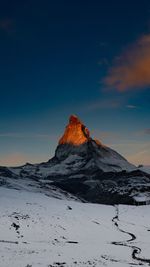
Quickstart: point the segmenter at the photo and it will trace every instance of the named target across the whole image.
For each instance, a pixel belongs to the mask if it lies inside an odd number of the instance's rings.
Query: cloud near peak
[[[105,86],[108,88],[115,88],[119,91],[125,91],[131,89],[135,89],[142,88],[150,86],[150,34],[146,34],[148,35],[144,35],[136,41],[133,45],[129,46],[127,50],[119,57],[116,59],[114,65],[108,70],[108,74],[106,76],[103,81]]]

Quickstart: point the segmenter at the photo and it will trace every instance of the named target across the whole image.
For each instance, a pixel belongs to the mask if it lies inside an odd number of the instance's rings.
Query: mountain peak
[[[71,115],[69,119],[69,123],[66,127],[65,131],[63,135],[60,139],[59,141],[59,145],[62,144],[71,144],[77,146],[78,146],[84,143],[89,141],[90,137],[90,133],[88,129],[86,127],[80,120],[76,115]]]
[[[82,124],[82,123],[79,118],[75,115],[74,114],[70,116],[69,121],[70,124],[79,124],[77,123],[81,124]]]

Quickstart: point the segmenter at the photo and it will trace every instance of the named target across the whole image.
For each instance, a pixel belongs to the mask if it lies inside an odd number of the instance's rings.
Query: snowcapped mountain
[[[61,138],[58,146],[56,150],[55,157],[62,164],[64,161],[64,165],[69,162],[71,166],[76,168],[79,163],[82,168],[84,164],[84,169],[90,169],[90,170],[94,168],[106,172],[112,171],[114,172],[123,170],[130,171],[134,170],[135,166],[132,165],[125,159],[115,151],[103,145],[100,141],[94,140],[90,137],[90,132],[76,116],[72,115],[69,120],[69,123],[66,128],[64,134]]]
[[[10,181],[27,179],[35,181],[42,188],[47,185],[61,189],[85,200],[92,202],[112,204],[121,203],[133,204],[137,201],[149,201],[150,197],[150,175],[132,165],[128,161],[115,151],[108,147],[107,147],[100,142],[91,138],[89,131],[76,115],[72,115],[63,135],[60,140],[55,152],[55,156],[47,162],[39,164],[27,164],[23,166],[11,168],[1,167],[0,170],[0,175],[1,183],[5,183],[10,184]]]

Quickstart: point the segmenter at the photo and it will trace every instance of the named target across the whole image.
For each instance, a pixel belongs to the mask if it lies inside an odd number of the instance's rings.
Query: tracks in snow
[[[130,237],[131,238],[125,241],[116,241],[112,242],[112,244],[118,246],[122,246],[127,247],[132,249],[132,258],[133,260],[137,260],[140,265],[142,265],[142,263],[147,263],[150,267],[150,259],[143,258],[138,255],[140,255],[142,251],[141,248],[138,247],[134,245],[133,245],[129,243],[135,240],[136,240],[136,236],[133,233],[125,231],[119,227],[119,221],[120,223],[119,216],[119,209],[118,205],[114,207],[116,207],[116,214],[113,218],[112,221],[119,232],[120,231],[121,233],[128,234]]]

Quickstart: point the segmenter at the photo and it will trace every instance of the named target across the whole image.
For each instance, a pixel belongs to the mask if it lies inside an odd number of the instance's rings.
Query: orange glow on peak
[[[89,131],[82,123],[77,116],[73,115],[71,115],[69,119],[69,123],[66,128],[64,134],[60,139],[59,141],[59,145],[62,144],[66,144],[66,143],[75,145],[77,146],[82,144],[88,141],[90,137],[90,135]]]

